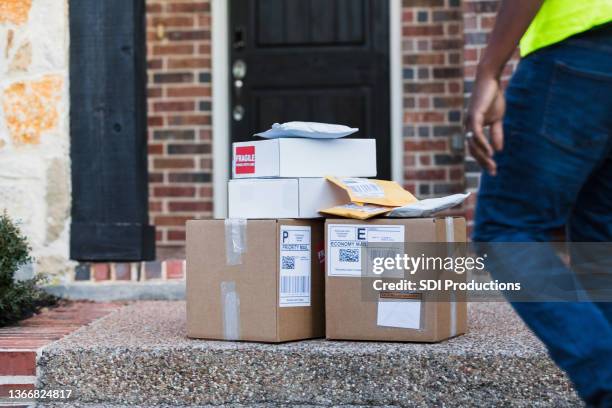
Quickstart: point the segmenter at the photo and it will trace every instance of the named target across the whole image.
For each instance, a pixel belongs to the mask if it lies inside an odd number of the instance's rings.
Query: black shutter
[[[146,82],[145,0],[70,0],[70,120],[72,175],[72,216],[70,249],[72,260],[134,261],[155,259],[155,229],[149,225],[148,214]]]

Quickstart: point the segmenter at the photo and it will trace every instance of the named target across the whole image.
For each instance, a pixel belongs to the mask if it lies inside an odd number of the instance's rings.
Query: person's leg
[[[597,165],[605,156],[611,134],[599,131],[612,107],[608,101],[612,90],[612,79],[575,70],[565,65],[573,61],[587,61],[594,58],[590,50],[567,49],[562,46],[539,53],[522,61],[507,93],[508,107],[504,125],[505,137],[504,150],[495,156],[498,166],[498,176],[483,175],[477,204],[474,240],[478,242],[547,242],[551,231],[566,225],[575,202]],[[612,392],[612,327],[600,309],[592,302],[514,302],[513,307],[533,331],[546,345],[553,360],[568,373],[581,397],[590,404],[596,404]],[[507,262],[498,262],[492,273],[504,277],[516,275],[533,277],[536,282],[543,282],[542,271],[554,271],[556,280],[573,281],[574,275],[550,249],[546,254],[545,244],[537,244],[532,254],[529,250],[518,253],[508,252]]]
[[[596,304],[604,314],[609,322],[612,323],[612,153],[610,153],[606,160],[598,166],[582,190],[574,207],[567,227],[570,249],[572,267],[578,274],[586,290],[586,295],[599,300]]]

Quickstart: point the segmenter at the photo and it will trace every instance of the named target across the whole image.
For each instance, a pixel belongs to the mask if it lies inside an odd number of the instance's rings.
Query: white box
[[[321,140],[297,138],[282,138],[278,139],[233,143],[232,178],[282,177],[316,177],[335,176],[376,177],[376,144],[375,139],[343,139]]]
[[[317,211],[349,202],[345,192],[323,178],[279,178],[275,179],[255,178],[254,179],[230,180],[228,186],[228,218],[315,218],[323,216]]]

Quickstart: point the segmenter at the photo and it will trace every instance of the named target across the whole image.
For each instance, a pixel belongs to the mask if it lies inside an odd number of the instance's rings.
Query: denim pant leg
[[[599,71],[612,64],[612,52],[603,60],[588,47],[566,44],[532,55],[521,62],[507,92],[508,107],[504,125],[505,137],[504,149],[494,157],[498,164],[498,175],[494,177],[483,174],[477,205],[474,240],[482,242],[543,242],[548,240],[550,231],[566,224],[583,188],[598,165],[606,156],[611,135],[605,128],[612,105],[609,101],[612,90],[612,77],[609,82],[599,74],[590,75],[589,68]],[[568,373],[581,397],[589,403],[595,404],[612,394],[612,327],[600,309],[592,302],[531,302],[512,304],[516,311],[547,347],[553,360]],[[539,273],[537,261],[524,256],[517,265],[523,273]],[[574,273],[559,262],[554,271],[573,280]],[[596,67],[584,67],[590,60],[602,64]],[[571,67],[578,60],[579,70]]]
[[[596,303],[612,325],[612,298],[607,290],[612,287],[612,237],[612,153],[597,168],[581,191],[572,212],[568,228],[568,236],[572,242],[571,249],[572,268],[577,272],[583,282],[588,295],[590,290],[605,287],[606,291],[601,302]]]

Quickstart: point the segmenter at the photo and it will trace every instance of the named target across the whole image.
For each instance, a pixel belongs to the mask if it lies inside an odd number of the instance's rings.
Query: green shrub
[[[49,306],[57,302],[57,298],[42,291],[38,287],[45,279],[39,274],[32,279],[16,282],[14,280],[14,274],[20,267],[32,261],[30,254],[30,248],[25,237],[21,233],[18,228],[5,213],[0,215],[0,327],[11,324],[37,313],[42,307]]]

